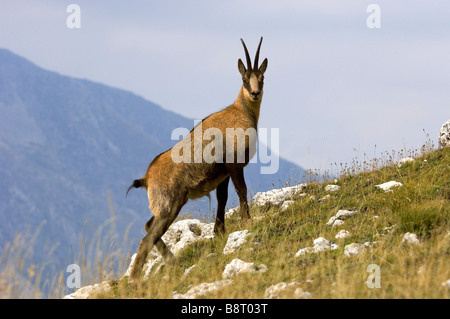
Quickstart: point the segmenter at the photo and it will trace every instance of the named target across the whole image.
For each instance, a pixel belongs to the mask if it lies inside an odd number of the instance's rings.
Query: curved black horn
[[[263,38],[264,37],[261,37],[257,50],[255,57],[254,65],[253,69],[255,70],[258,69],[258,64],[260,49]]]
[[[243,45],[245,52],[247,65],[247,69],[250,70],[251,70],[251,60],[246,46],[242,38],[241,37],[241,41]]]

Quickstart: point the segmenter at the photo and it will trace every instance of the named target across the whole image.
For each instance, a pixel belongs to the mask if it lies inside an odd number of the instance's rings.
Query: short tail
[[[128,194],[128,193],[132,188],[136,188],[147,187],[146,179],[145,178],[141,178],[141,179],[134,180],[133,183],[128,189],[126,193],[126,198]]]

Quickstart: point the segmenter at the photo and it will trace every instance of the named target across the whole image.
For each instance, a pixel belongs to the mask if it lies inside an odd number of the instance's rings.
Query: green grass
[[[239,250],[229,256],[221,254],[228,236],[197,242],[181,252],[178,265],[164,268],[136,289],[129,289],[126,278],[115,280],[113,291],[96,296],[102,298],[172,298],[173,290],[183,294],[191,287],[201,283],[219,280],[226,265],[235,258],[268,266],[267,273],[243,274],[234,277],[231,285],[204,297],[209,298],[264,298],[264,292],[269,286],[282,282],[296,281],[303,290],[310,292],[313,298],[449,298],[449,290],[440,284],[450,278],[450,229],[449,225],[450,207],[450,149],[422,152],[414,161],[399,168],[391,157],[387,159],[388,165],[377,169],[382,160],[375,160],[361,168],[343,169],[337,181],[319,183],[311,179],[306,191],[308,195],[297,199],[286,211],[281,212],[278,207],[251,207],[252,216],[265,215],[262,219],[242,223],[238,215],[226,220],[227,233],[247,228],[251,233],[246,242]],[[313,245],[313,240],[321,236],[340,246],[336,250],[308,254],[298,257],[294,256],[298,249]],[[348,218],[343,226],[331,227],[325,224],[340,209],[357,210],[361,213]],[[374,245],[359,255],[348,257],[344,255],[344,246],[353,242],[360,243],[376,241]],[[371,263],[380,266],[381,288],[368,288],[366,282],[368,275],[367,268]],[[323,188],[330,183],[341,185],[341,190],[329,194],[331,198],[320,203],[310,198],[312,194],[317,200],[328,194]],[[404,185],[387,193],[374,186],[392,180],[400,182]],[[412,246],[401,242],[406,231],[416,233],[422,243]],[[340,229],[347,229],[352,236],[344,239],[334,239]],[[281,297],[294,298],[294,289],[286,291]],[[185,278],[184,270],[194,264],[198,265]]]
[[[232,284],[209,294],[204,298],[263,298],[267,287],[282,282],[298,282],[300,288],[311,293],[311,298],[449,298],[449,289],[440,284],[450,278],[450,148],[439,150],[425,148],[420,151],[384,154],[382,158],[367,160],[366,156],[350,165],[334,165],[331,171],[323,175],[336,175],[338,180],[326,180],[316,171],[307,173],[308,186],[305,192],[306,196],[295,198],[295,203],[283,212],[277,207],[258,207],[250,204],[250,213],[255,218],[242,223],[238,214],[226,220],[227,232],[225,236],[196,242],[180,252],[176,266],[166,266],[136,286],[128,286],[128,278],[119,276],[109,282],[114,289],[91,297],[96,298],[172,298],[174,291],[185,293],[192,287],[201,283],[221,280],[224,267],[235,258],[258,265],[265,264],[269,270],[264,273],[242,274],[232,278]],[[227,255],[222,254],[229,233],[245,229],[250,231],[247,241],[234,253]],[[302,248],[313,246],[313,239],[323,237],[338,245],[338,249],[295,257],[296,252]],[[332,227],[325,224],[340,209],[356,210],[360,213],[347,218],[344,225]],[[381,288],[367,288],[366,281],[369,275],[366,268],[373,263],[380,267]],[[344,255],[344,246],[355,243],[377,242],[359,255],[348,257]],[[392,180],[400,182],[404,185],[387,193],[374,186]],[[420,245],[411,245],[401,242],[406,232],[416,233],[420,241]],[[414,156],[415,160],[400,167],[396,164],[401,156]],[[335,239],[335,235],[342,229],[350,231],[350,238]],[[338,184],[341,188],[336,192],[325,192],[325,186],[329,184]],[[7,274],[4,270],[0,275],[0,291],[11,289],[7,284],[1,284]],[[295,289],[287,289],[280,297],[293,299]],[[186,277],[183,272],[194,264],[196,265]],[[319,203],[318,200],[328,194],[330,198]]]

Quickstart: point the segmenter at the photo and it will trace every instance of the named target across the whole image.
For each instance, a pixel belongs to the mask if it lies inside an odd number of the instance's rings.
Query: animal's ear
[[[266,70],[268,64],[268,60],[266,57],[259,68],[259,70],[263,75]]]
[[[246,69],[241,59],[238,59],[238,69],[241,75],[244,76],[247,70]]]

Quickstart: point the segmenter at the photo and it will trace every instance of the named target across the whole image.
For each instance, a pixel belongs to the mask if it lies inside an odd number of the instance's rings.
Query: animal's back
[[[225,178],[229,176],[224,164],[227,159],[226,152],[235,152],[234,148],[231,149],[226,147],[226,138],[227,128],[236,129],[245,129],[254,126],[254,120],[248,117],[246,113],[234,104],[226,108],[209,116],[202,121],[202,135],[196,127],[172,148],[156,157],[149,166],[146,177],[152,184],[156,183],[161,190],[166,189],[177,189],[182,192],[186,192],[188,198],[193,199],[205,196],[215,189]],[[210,128],[214,128],[220,130],[222,137],[222,150],[223,158],[218,162],[207,162],[204,157],[210,155],[202,153],[205,149],[212,141],[203,138],[205,131]],[[183,153],[186,149],[190,149],[190,156],[187,161],[174,162],[173,156],[178,156],[182,157]],[[199,161],[195,156],[195,147],[201,146],[201,158]],[[248,155],[245,160],[244,167],[248,162]],[[248,148],[248,138],[244,147]],[[180,153],[172,154],[175,150]]]

